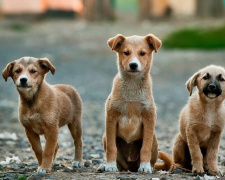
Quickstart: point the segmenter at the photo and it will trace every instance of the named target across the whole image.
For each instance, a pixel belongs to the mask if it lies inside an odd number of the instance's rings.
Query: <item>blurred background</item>
[[[84,156],[92,152],[102,152],[101,137],[104,131],[104,103],[112,88],[112,81],[117,72],[116,59],[116,53],[111,51],[107,44],[107,40],[119,33],[126,36],[135,35],[140,35],[144,36],[150,33],[154,34],[162,40],[162,47],[154,57],[154,61],[151,73],[153,78],[153,91],[156,104],[158,117],[156,131],[159,141],[159,148],[171,153],[172,140],[178,129],[178,117],[180,111],[188,99],[189,94],[185,87],[185,83],[190,76],[199,69],[211,64],[225,66],[225,0],[96,0],[0,0],[0,70],[4,69],[7,63],[24,56],[48,57],[56,68],[55,76],[49,73],[46,80],[51,84],[61,83],[74,85],[83,99]],[[4,160],[6,154],[15,154],[15,148],[19,148],[19,142],[25,142],[20,148],[26,147],[33,158],[26,140],[23,128],[18,121],[18,94],[12,80],[4,82],[3,77],[0,81],[0,146],[0,160]],[[64,146],[74,147],[67,128],[63,128],[59,137],[62,151]],[[97,151],[92,142],[99,142],[99,147]],[[27,157],[20,154],[19,158],[27,160]],[[10,134],[16,137],[17,139],[10,138]],[[225,159],[224,152],[220,159]],[[72,150],[65,153],[72,154]]]

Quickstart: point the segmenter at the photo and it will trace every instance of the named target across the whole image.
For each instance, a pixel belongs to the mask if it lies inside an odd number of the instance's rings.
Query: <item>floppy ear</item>
[[[126,39],[123,35],[119,34],[118,33],[115,37],[111,38],[107,41],[108,45],[110,46],[112,50],[118,51],[118,50],[122,45],[125,39]]]
[[[151,49],[152,49],[157,53],[159,48],[160,48],[162,44],[160,39],[159,39],[155,36],[152,34],[148,34],[145,38],[145,39],[147,42],[150,48]]]
[[[6,82],[8,77],[12,77],[12,70],[14,66],[15,62],[15,61],[12,62],[7,64],[7,65],[3,71],[2,70],[2,75],[5,80]]]
[[[40,65],[46,72],[44,73],[46,73],[50,70],[53,75],[54,75],[55,71],[55,68],[48,59],[49,58],[42,58],[38,59],[38,61]]]
[[[197,73],[196,73],[191,77],[189,79],[186,83],[186,86],[190,94],[191,97],[192,93],[194,86],[196,86],[197,84],[197,79],[200,74],[198,71]]]

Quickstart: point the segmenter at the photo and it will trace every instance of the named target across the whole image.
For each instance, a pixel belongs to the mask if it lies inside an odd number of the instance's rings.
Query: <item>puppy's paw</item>
[[[192,171],[193,173],[200,174],[204,174],[204,170],[202,166],[193,166]]]
[[[140,172],[149,173],[153,173],[153,170],[150,164],[150,162],[145,163],[147,162],[141,162],[140,166],[138,170]]]
[[[116,161],[109,163],[108,161],[105,166],[105,171],[108,172],[116,172],[119,170],[117,168]]]
[[[77,161],[73,161],[72,163],[72,167],[75,168],[84,168],[84,166],[81,162]]]
[[[37,174],[41,176],[45,175],[47,171],[43,168],[39,167],[38,166]]]
[[[220,171],[218,170],[220,169],[209,169],[208,172],[209,175],[217,176],[215,175],[220,176],[222,175]]]

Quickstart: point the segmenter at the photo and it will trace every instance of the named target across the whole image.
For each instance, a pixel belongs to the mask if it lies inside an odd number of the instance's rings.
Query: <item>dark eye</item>
[[[141,53],[140,51],[140,56],[143,56],[147,53],[143,51]]]
[[[129,54],[129,51],[125,51],[124,54],[124,55],[129,56],[130,52]]]
[[[20,68],[19,70],[18,68],[15,72],[18,74],[21,72]]]
[[[210,78],[209,74],[208,74],[202,78],[204,79],[205,80],[206,80]]]
[[[220,74],[219,79],[219,81],[225,81],[225,80]]]
[[[32,74],[36,72],[33,68],[30,72],[31,74],[32,72]]]

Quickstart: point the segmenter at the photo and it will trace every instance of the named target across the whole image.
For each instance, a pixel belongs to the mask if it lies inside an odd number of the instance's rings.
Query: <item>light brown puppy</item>
[[[116,51],[118,56],[117,65],[118,63],[118,73],[114,79],[112,91],[107,100],[106,105],[106,129],[105,134],[103,137],[103,142],[106,153],[107,162],[105,167],[105,171],[111,171],[126,170],[152,173],[152,167],[154,168],[158,155],[157,142],[154,130],[156,121],[156,108],[152,93],[152,82],[150,72],[152,61],[153,51],[157,52],[161,45],[161,42],[158,38],[151,34],[144,37],[140,36],[135,36],[125,37],[119,34],[107,41],[112,50]],[[169,159],[171,158],[164,153],[160,153],[160,157],[165,160]],[[169,169],[171,164],[162,164],[158,167]]]
[[[58,140],[58,136],[59,128],[67,124],[74,140],[75,148],[75,160],[73,163],[73,167],[83,167],[82,163],[82,125],[81,121],[82,107],[82,101],[76,90],[71,86],[59,84],[60,85],[49,85],[45,80],[46,73],[50,71],[53,75],[56,69],[47,58],[23,57],[8,64],[2,73],[3,77],[6,82],[8,77],[12,78],[16,86],[19,93],[19,119],[25,130],[28,139],[37,158],[39,166],[38,173],[44,173],[51,170],[51,167],[59,147],[57,142]],[[46,142],[44,152],[42,149],[39,135],[44,135]]]
[[[180,133],[176,137],[174,142],[173,153],[173,157],[176,167],[183,167],[189,169],[196,173],[203,173],[205,168],[208,173],[213,174],[220,174],[217,165],[217,158],[221,134],[223,130],[225,122],[225,109],[224,105],[225,93],[225,69],[219,66],[211,65],[205,68],[200,70],[196,73],[187,81],[186,86],[190,93],[190,97],[188,102],[181,112],[180,117]],[[197,91],[192,94],[193,88],[197,85]]]

